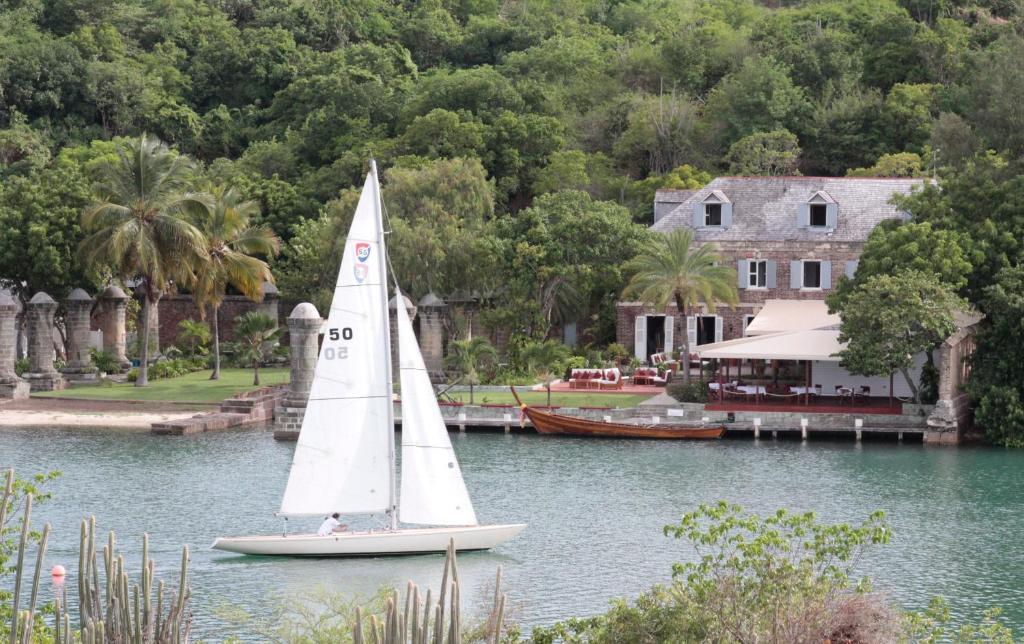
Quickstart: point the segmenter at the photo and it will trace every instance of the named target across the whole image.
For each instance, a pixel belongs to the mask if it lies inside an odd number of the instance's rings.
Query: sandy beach
[[[191,417],[201,412],[202,408],[162,403],[143,403],[79,400],[30,398],[0,404],[0,427],[42,427],[115,429],[122,431],[148,431],[153,423],[172,421]]]

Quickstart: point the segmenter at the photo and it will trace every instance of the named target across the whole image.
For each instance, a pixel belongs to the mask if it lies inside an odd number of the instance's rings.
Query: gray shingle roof
[[[655,194],[654,205],[654,221],[657,222],[662,218],[673,210],[680,204],[697,192],[696,190],[664,189],[658,189]]]
[[[654,231],[667,232],[680,227],[692,227],[693,204],[702,201],[714,191],[721,191],[732,203],[732,225],[726,229],[697,227],[694,238],[699,241],[739,241],[746,240],[779,241],[804,240],[865,241],[873,228],[883,220],[905,218],[906,214],[888,202],[895,193],[908,194],[924,185],[925,179],[914,179],[807,177],[718,177],[691,196],[652,226]],[[838,204],[838,225],[830,236],[825,231],[798,227],[797,216],[799,204],[808,202],[818,191],[823,191]]]

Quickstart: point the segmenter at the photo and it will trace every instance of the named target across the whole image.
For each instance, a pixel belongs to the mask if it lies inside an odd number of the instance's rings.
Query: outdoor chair
[[[866,399],[870,398],[871,394],[871,387],[866,385],[861,385],[859,391],[854,395],[857,397]]]
[[[623,386],[623,381],[620,371],[616,368],[604,370],[602,375],[603,377],[598,380],[598,388],[605,390],[612,390],[621,389]]]

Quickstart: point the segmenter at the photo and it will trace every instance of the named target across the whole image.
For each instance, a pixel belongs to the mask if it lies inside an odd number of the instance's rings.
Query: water
[[[1024,632],[1023,453],[985,448],[928,448],[918,445],[732,440],[709,442],[600,441],[492,434],[451,435],[481,522],[529,522],[522,535],[492,552],[460,554],[460,572],[470,600],[481,599],[501,564],[517,621],[528,626],[599,612],[616,596],[632,596],[670,577],[671,564],[692,556],[685,543],[662,536],[661,528],[701,503],[727,499],[764,514],[780,507],[818,512],[823,521],[859,522],[875,509],[885,509],[895,533],[891,544],[870,552],[862,567],[880,589],[906,608],[922,609],[934,594],[951,598],[955,617],[977,619],[984,608],[998,604],[1018,634]],[[190,545],[196,636],[216,640],[230,634],[258,640],[252,626],[228,619],[228,610],[266,617],[279,597],[319,588],[366,596],[385,584],[403,586],[408,579],[438,587],[441,557],[306,560],[237,557],[207,549],[217,535],[277,533],[282,523],[272,516],[283,490],[294,444],[275,442],[266,431],[245,431],[173,438],[111,432],[0,430],[0,467],[14,466],[21,475],[56,468],[65,473],[54,486],[55,499],[37,511],[37,521],[50,520],[55,528],[48,563],[77,567],[78,521],[95,513],[102,531],[113,528],[137,571],[141,532],[149,532],[160,577],[175,579],[182,544]],[[316,527],[313,520],[295,528]]]

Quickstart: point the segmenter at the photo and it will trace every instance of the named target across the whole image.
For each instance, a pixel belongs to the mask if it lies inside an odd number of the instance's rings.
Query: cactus
[[[411,581],[407,584],[404,606],[400,606],[397,591],[388,598],[384,616],[370,615],[368,621],[357,607],[353,629],[353,643],[360,644],[371,642],[378,644],[461,644],[463,635],[460,605],[460,590],[454,540],[450,540],[447,550],[441,586],[436,604],[432,603],[432,592],[429,588],[422,603],[420,589]],[[501,593],[501,569],[499,566],[496,578],[493,605],[483,628],[483,633],[477,633],[488,644],[497,644],[501,639],[506,601],[506,596]]]
[[[143,534],[142,568],[139,583],[131,584],[123,555],[116,552],[116,538],[112,530],[103,549],[102,586],[96,548],[96,519],[91,517],[81,523],[77,583],[79,602],[78,632],[72,631],[72,618],[68,611],[67,587],[55,602],[52,638],[55,644],[106,644],[119,643],[144,644],[178,644],[190,640],[191,615],[188,608],[190,592],[187,586],[188,548],[183,548],[178,589],[164,607],[164,581],[157,581],[156,606],[152,605],[155,562],[149,557],[149,537]],[[28,572],[26,561],[31,532],[32,495],[26,493],[15,572],[15,583],[11,605],[10,644],[29,644],[33,639],[41,573],[44,568],[50,525],[46,523],[40,537],[29,599],[24,611],[20,611],[22,580]],[[9,470],[0,503],[0,527],[15,495],[14,470]]]

